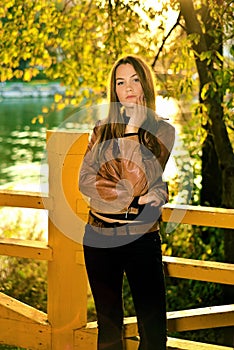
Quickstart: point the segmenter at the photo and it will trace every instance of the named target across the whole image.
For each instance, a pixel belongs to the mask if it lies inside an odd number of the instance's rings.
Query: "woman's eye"
[[[134,82],[140,82],[139,78],[134,78]]]
[[[117,82],[117,86],[123,85],[123,83],[124,82],[121,81]]]

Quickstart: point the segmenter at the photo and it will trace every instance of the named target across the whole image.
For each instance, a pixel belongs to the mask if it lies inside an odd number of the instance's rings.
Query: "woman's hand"
[[[144,95],[142,95],[137,98],[136,104],[132,104],[128,106],[125,106],[127,116],[130,117],[129,123],[126,126],[125,132],[127,133],[134,132],[138,132],[138,130],[147,118],[147,109]]]
[[[139,197],[138,203],[141,205],[149,203],[151,203],[151,206],[158,207],[156,206],[161,206],[165,204],[167,200],[168,196],[167,192],[162,189],[159,190],[161,191],[157,190],[158,191],[153,190],[144,195]]]

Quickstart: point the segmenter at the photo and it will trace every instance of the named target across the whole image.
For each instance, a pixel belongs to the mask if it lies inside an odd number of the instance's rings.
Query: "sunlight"
[[[136,11],[142,18],[143,19],[148,22],[151,31],[156,31],[162,21],[165,29],[165,32],[168,32],[177,20],[178,12],[174,10],[168,4],[168,9],[166,12],[164,9],[164,15],[159,15],[157,18],[151,19],[147,16],[147,12],[143,11],[142,9],[143,7],[146,11],[150,8],[152,8],[157,11],[161,11],[163,9],[163,5],[169,2],[165,0],[145,0],[143,6],[139,6],[139,4],[136,8]]]
[[[169,119],[174,117],[180,113],[178,105],[178,103],[175,99],[171,98],[165,98],[162,96],[158,95],[156,98],[156,110],[157,114],[165,118],[169,118]]]
[[[156,10],[161,10],[163,5],[164,2],[165,4],[165,0],[145,0],[144,3],[144,7],[146,8],[150,8],[150,7],[155,9]]]

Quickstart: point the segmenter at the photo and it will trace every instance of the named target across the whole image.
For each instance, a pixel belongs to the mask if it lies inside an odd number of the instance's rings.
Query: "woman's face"
[[[141,83],[137,74],[134,68],[131,64],[127,63],[126,64],[122,64],[116,68],[116,82],[115,80],[116,87],[116,93],[120,103],[124,106],[128,107],[132,104],[138,104],[142,99],[144,95]]]

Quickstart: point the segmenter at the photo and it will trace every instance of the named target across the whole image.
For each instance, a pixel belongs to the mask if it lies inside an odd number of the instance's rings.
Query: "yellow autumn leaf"
[[[72,98],[70,102],[72,105],[76,105],[77,103],[76,99],[74,98]]]
[[[86,88],[83,92],[84,97],[89,98],[89,90],[87,89]]]
[[[25,70],[23,78],[24,81],[30,81],[32,77],[32,75],[31,70]]]
[[[43,124],[44,122],[44,116],[40,115],[39,114],[38,119],[39,124]]]
[[[41,10],[42,6],[41,4],[37,4],[34,8],[35,11],[37,12]]]
[[[16,70],[14,73],[15,77],[19,79],[22,78],[23,75],[23,71],[21,70]]]
[[[172,254],[172,248],[170,247],[168,247],[166,251],[166,255],[169,256],[173,255]]]
[[[59,103],[57,106],[57,110],[59,111],[65,108],[66,106],[66,104],[64,103]]]
[[[35,124],[37,119],[37,117],[34,117],[31,121],[32,124]]]
[[[1,7],[0,8],[0,18],[1,18],[5,17],[6,13],[5,14],[5,9]]]
[[[5,82],[7,80],[5,72],[1,72],[0,76],[0,80],[1,82]]]
[[[167,246],[166,242],[165,244],[164,242],[161,246],[162,251],[163,255],[165,255]]]
[[[62,100],[62,95],[58,94],[55,94],[54,97],[54,101],[57,103]]]
[[[48,113],[49,111],[48,107],[43,107],[42,109],[42,113]]]

